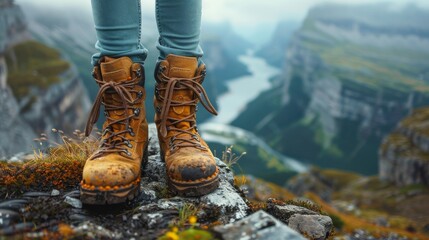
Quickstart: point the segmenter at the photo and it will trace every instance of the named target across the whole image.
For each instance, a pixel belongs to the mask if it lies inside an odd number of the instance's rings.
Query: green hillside
[[[24,97],[30,94],[31,89],[35,88],[43,90],[47,89],[51,85],[60,81],[59,75],[69,69],[70,65],[67,61],[63,60],[59,52],[56,50],[36,41],[28,41],[19,44],[9,50],[6,54],[6,60],[8,67],[8,83],[18,101]]]

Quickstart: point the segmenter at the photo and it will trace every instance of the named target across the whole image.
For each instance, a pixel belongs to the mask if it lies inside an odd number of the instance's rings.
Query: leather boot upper
[[[218,170],[213,155],[205,141],[201,138],[198,132],[196,122],[196,112],[198,102],[201,102],[206,109],[213,114],[217,114],[216,110],[212,106],[202,86],[206,70],[204,64],[198,65],[197,58],[168,55],[166,59],[158,64],[155,76],[157,82],[155,90],[154,105],[156,113],[155,118],[161,150],[167,166],[167,173],[169,178],[174,182],[198,182],[217,176]]]
[[[140,179],[142,159],[148,140],[148,127],[146,119],[146,114],[144,102],[146,94],[144,87],[144,69],[140,64],[132,62],[131,58],[125,57],[116,59],[112,58],[104,57],[98,66],[94,67],[93,74],[95,80],[100,88],[96,98],[88,120],[87,127],[85,132],[87,136],[91,133],[92,127],[97,121],[100,111],[101,105],[104,105],[104,114],[106,118],[103,126],[99,149],[86,161],[83,172],[83,183],[87,186],[115,187],[128,185]]]

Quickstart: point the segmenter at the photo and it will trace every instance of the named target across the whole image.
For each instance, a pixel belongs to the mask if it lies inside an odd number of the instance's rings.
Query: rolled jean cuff
[[[91,62],[93,66],[99,65],[98,64],[101,57],[106,56],[114,58],[118,58],[123,57],[125,56],[130,58],[133,62],[143,64],[147,56],[148,52],[149,51],[145,48],[140,48],[142,49],[131,50],[133,51],[121,52],[122,53],[115,52],[103,51],[103,53],[96,53],[92,55],[92,56]]]
[[[199,46],[194,50],[187,50],[169,47],[163,46],[162,45],[158,43],[157,48],[159,51],[159,60],[165,60],[166,57],[170,54],[178,55],[180,56],[195,57],[199,59],[203,56],[203,51],[201,47]]]

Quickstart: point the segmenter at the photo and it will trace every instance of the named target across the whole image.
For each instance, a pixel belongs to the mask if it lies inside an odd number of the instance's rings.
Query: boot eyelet
[[[157,88],[155,88],[155,96],[158,97],[159,97],[159,89]]]
[[[134,137],[135,135],[135,133],[134,133],[132,128],[128,128],[128,131],[130,135]]]
[[[137,94],[137,98],[140,99],[143,97],[143,92],[141,91],[140,90]]]
[[[159,113],[161,113],[161,109],[158,105],[156,108],[156,112]]]
[[[138,69],[136,72],[137,77],[141,77],[142,73],[141,75],[141,69]]]
[[[131,156],[131,154],[128,150],[124,150],[124,151],[127,156]]]
[[[198,128],[196,124],[194,127],[194,128],[196,132],[198,132]]]
[[[132,148],[134,146],[130,143],[131,142],[127,140],[125,141],[124,142],[128,148]]]
[[[134,114],[135,116],[139,116],[140,112],[140,108],[136,108],[135,110],[134,108]]]
[[[197,141],[199,141],[199,139],[198,135],[194,134],[191,136]]]
[[[110,116],[109,115],[108,111],[104,111],[104,116],[106,117]]]

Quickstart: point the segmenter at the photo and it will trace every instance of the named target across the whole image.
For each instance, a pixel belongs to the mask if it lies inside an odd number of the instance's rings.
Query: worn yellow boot
[[[147,160],[148,128],[146,118],[145,105],[144,70],[142,64],[134,63],[128,56],[116,59],[104,57],[93,71],[93,75],[100,88],[90,115],[85,132],[87,136],[91,133],[92,127],[97,121],[101,105],[104,105],[106,120],[103,125],[102,134],[99,149],[86,161],[83,171],[83,178],[81,184],[81,201],[86,204],[111,204],[122,203],[132,199],[139,194],[142,162]]]
[[[219,171],[214,158],[208,146],[198,133],[196,122],[196,113],[197,103],[201,102],[206,109],[211,113],[216,115],[217,113],[211,104],[202,85],[206,71],[204,64],[198,65],[197,58],[172,55],[168,55],[166,59],[158,64],[155,76],[157,81],[155,90],[154,105],[156,112],[155,117],[155,121],[158,131],[158,135],[161,151],[161,157],[165,160],[170,187],[178,194],[184,196],[200,196],[214,191],[219,185],[218,175]]]

